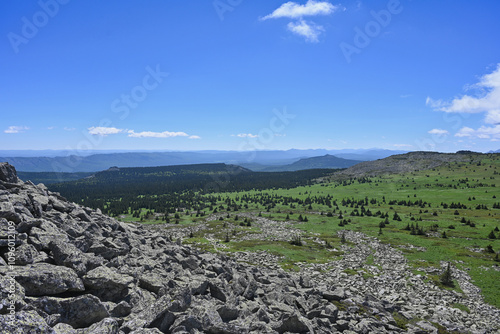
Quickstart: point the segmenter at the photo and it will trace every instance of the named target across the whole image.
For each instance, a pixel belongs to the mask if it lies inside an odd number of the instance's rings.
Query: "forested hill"
[[[75,181],[47,185],[50,190],[59,192],[68,199],[91,207],[104,209],[109,201],[118,201],[124,203],[135,203],[140,202],[144,205],[151,201],[168,201],[173,205],[184,200],[189,201],[195,192],[205,193],[259,189],[288,188],[310,184],[313,179],[320,178],[332,173],[332,169],[319,169],[290,172],[253,172],[240,166],[223,164],[197,164],[195,165],[186,165],[155,167],[127,168],[120,168],[114,167],[98,173],[91,177]]]
[[[335,169],[344,168],[348,168],[363,161],[358,160],[346,159],[327,154],[328,155],[306,158],[301,159],[291,164],[281,166],[277,166],[267,167],[261,171],[295,171],[308,169],[329,168]]]
[[[469,151],[459,151],[455,153],[445,153],[422,151],[417,151],[404,154],[395,155],[382,159],[371,161],[361,162],[340,172],[335,174],[334,178],[340,179],[378,176],[386,174],[395,174],[419,171],[432,169],[443,165],[456,163],[471,162],[487,157],[494,157],[495,154],[490,153],[486,154]]]

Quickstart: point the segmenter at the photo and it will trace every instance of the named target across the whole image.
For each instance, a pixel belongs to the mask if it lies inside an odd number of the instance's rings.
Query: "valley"
[[[127,178],[127,188],[122,191],[118,182],[109,175],[105,183],[91,179],[74,183],[73,190],[70,183],[51,186],[52,190],[60,191],[71,199],[99,209],[123,221],[154,225],[182,238],[184,243],[191,244],[208,251],[239,252],[264,251],[278,257],[280,266],[289,270],[299,270],[299,263],[325,263],[341,255],[340,248],[340,235],[345,231],[360,232],[402,250],[413,272],[422,272],[427,280],[439,283],[435,275],[444,263],[451,262],[460,270],[465,270],[481,290],[486,301],[500,307],[498,258],[500,217],[500,198],[496,198],[500,184],[500,159],[497,154],[465,154],[441,154],[438,159],[427,153],[427,160],[415,153],[392,157],[365,164],[364,170],[359,173],[360,165],[339,171],[317,170],[289,173],[256,173],[240,168],[217,165],[208,179],[198,178],[196,184],[183,185],[178,177],[172,184],[162,184],[151,171],[136,176],[137,184]],[[393,160],[398,160],[403,169],[395,171]],[[282,226],[269,232],[269,224]],[[296,183],[288,183],[300,176],[303,180]],[[291,243],[294,238],[300,238],[300,245]],[[121,174],[130,176],[137,169]],[[380,168],[384,162],[391,168]],[[197,166],[207,172],[208,166]],[[89,194],[83,199],[82,193]],[[146,174],[150,181],[145,182]]]

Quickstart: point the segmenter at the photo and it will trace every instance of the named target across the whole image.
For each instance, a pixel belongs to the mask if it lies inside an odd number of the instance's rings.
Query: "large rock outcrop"
[[[401,309],[400,305],[368,296],[355,294],[345,287],[325,284],[328,280],[323,276],[317,280],[305,273],[290,273],[283,270],[248,265],[237,262],[231,257],[199,251],[170,240],[169,236],[143,226],[122,223],[93,210],[68,202],[58,194],[48,191],[46,186],[18,181],[14,167],[0,163],[0,333],[86,333],[127,334],[150,333],[347,333],[396,333],[404,332],[425,333],[424,327],[428,326],[430,334],[436,328],[424,320],[419,326],[408,323],[406,330],[393,317]],[[490,322],[477,327],[477,333],[495,332]]]

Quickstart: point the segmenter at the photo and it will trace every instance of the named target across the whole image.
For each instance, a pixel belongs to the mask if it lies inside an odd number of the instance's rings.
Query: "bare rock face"
[[[10,183],[17,183],[19,180],[17,176],[17,172],[13,166],[7,163],[0,163],[0,181],[2,181]]]
[[[99,321],[110,316],[104,304],[97,297],[90,295],[81,295],[83,296],[68,298],[61,298],[44,296],[40,298],[30,298],[30,304],[50,315],[57,315],[57,318],[53,321],[64,323],[76,328],[88,327]]]
[[[195,333],[326,333],[348,332],[355,333],[398,333],[406,331],[396,326],[393,313],[410,314],[403,306],[411,302],[410,297],[396,288],[386,295],[390,302],[357,291],[370,288],[351,281],[345,281],[343,286],[328,284],[333,271],[312,275],[244,264],[229,256],[207,253],[173,242],[165,235],[148,227],[122,223],[104,215],[99,211],[69,203],[60,194],[49,192],[45,186],[19,181],[12,166],[0,163],[0,333],[84,334]],[[415,325],[408,324],[408,331],[414,333],[433,332],[433,323],[440,323],[451,330],[466,330],[464,315],[458,317],[445,308],[436,308],[432,319]],[[472,333],[494,333],[498,326],[498,313],[484,307],[484,314],[479,315]],[[399,265],[394,257],[388,257],[387,266]],[[413,312],[434,307],[430,304],[424,304]],[[390,252],[382,244],[377,252]],[[385,285],[390,286],[396,278],[391,277]],[[369,256],[362,252],[359,256]]]
[[[24,287],[26,296],[33,296],[54,295],[66,292],[76,292],[85,290],[82,281],[72,269],[66,267],[53,265],[46,263],[39,263],[23,266],[13,266],[13,268],[7,267],[9,266],[0,267],[0,273],[6,275],[12,268],[12,273],[15,277],[16,281]]]

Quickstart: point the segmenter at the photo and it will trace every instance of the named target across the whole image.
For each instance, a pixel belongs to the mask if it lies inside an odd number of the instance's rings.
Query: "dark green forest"
[[[49,189],[60,193],[69,200],[89,207],[101,209],[105,213],[114,216],[136,211],[144,208],[159,213],[174,213],[179,208],[201,210],[211,206],[211,201],[201,200],[201,196],[213,193],[255,190],[286,189],[312,184],[312,180],[332,174],[336,170],[328,169],[319,169],[290,172],[253,172],[240,166],[223,164],[199,164],[190,165],[132,168],[113,168],[97,173],[91,177],[70,182],[57,183],[48,185]]]

